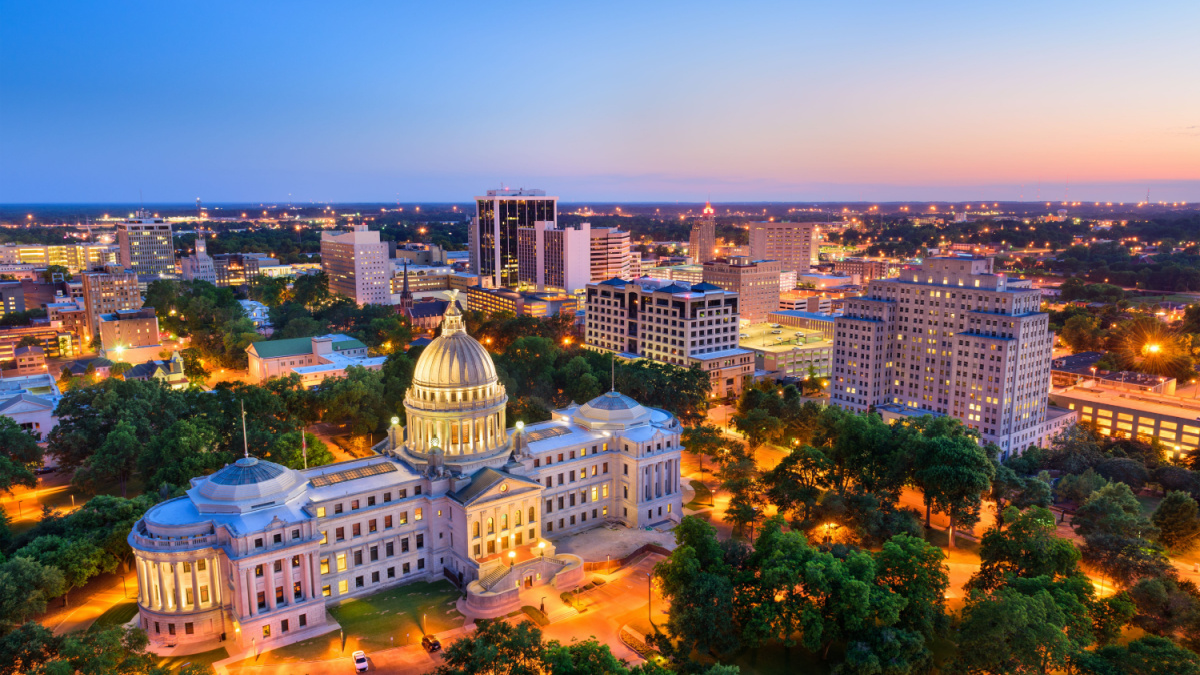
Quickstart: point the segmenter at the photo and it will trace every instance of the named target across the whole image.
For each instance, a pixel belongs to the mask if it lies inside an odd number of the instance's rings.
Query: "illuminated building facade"
[[[519,248],[519,228],[533,228],[536,223],[548,223],[551,228],[557,225],[557,197],[546,196],[544,190],[503,188],[494,190],[487,190],[486,195],[475,198],[477,210],[468,234],[468,245],[471,270],[482,277],[490,277],[492,286],[499,288],[516,288],[520,281]]]

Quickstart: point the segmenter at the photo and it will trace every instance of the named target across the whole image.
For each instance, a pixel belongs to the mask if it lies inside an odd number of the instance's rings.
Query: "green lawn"
[[[421,620],[424,615],[426,631],[438,633],[461,626],[465,618],[454,607],[461,593],[446,580],[433,583],[424,582],[408,584],[365,597],[351,600],[339,606],[330,608],[329,612],[341,626],[345,636],[345,646],[340,643],[341,634],[337,630],[264,653],[257,658],[257,664],[288,663],[336,658],[360,649],[367,652],[404,645],[407,640],[414,644],[422,637]]]
[[[127,602],[119,603],[115,605],[100,615],[88,630],[89,632],[126,624],[137,614],[137,602],[132,600]]]
[[[690,485],[695,492],[695,496],[692,501],[685,505],[686,508],[693,509],[698,509],[708,507],[712,501],[712,494],[708,487],[699,481],[695,480],[691,480]]]
[[[211,666],[213,663],[230,657],[225,647],[221,647],[207,652],[183,656],[176,656],[159,659],[159,665],[167,668],[173,671],[189,664],[205,664]]]

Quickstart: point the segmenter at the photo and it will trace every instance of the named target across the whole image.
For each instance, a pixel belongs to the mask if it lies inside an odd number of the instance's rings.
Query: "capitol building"
[[[681,516],[679,421],[613,390],[588,402],[554,411],[550,421],[510,428],[506,416],[507,395],[488,352],[466,332],[457,304],[450,302],[440,335],[420,355],[405,401],[406,425],[395,419],[376,456],[299,471],[248,456],[208,476],[193,479],[186,495],[153,506],[129,533],[138,575],[138,620],[157,652],[190,653],[229,639],[232,649],[269,649],[330,631],[325,606],[412,581],[448,579],[464,590],[465,609],[474,616],[498,616],[519,608],[520,590],[544,584],[565,591],[583,582],[583,560],[555,549],[555,538],[609,523],[634,528],[677,522]]]

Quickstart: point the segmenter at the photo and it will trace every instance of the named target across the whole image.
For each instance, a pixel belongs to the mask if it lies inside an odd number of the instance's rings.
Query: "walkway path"
[[[56,636],[72,632],[86,630],[103,614],[117,604],[136,599],[136,579],[128,579],[127,585],[123,586],[120,574],[112,574],[98,580],[96,588],[85,598],[77,598],[79,603],[73,607],[69,606],[63,611],[49,616],[42,620],[43,625],[51,629]],[[125,590],[126,586],[133,597],[127,597]]]

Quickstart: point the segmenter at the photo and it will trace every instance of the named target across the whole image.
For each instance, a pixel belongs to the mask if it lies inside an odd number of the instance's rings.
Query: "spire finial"
[[[446,336],[461,332],[466,332],[465,324],[462,317],[462,313],[459,307],[457,299],[459,292],[456,288],[448,291],[449,300],[442,323],[442,336]]]

